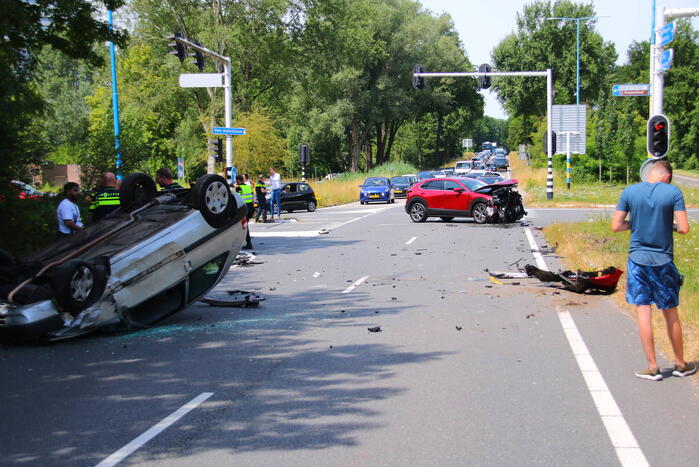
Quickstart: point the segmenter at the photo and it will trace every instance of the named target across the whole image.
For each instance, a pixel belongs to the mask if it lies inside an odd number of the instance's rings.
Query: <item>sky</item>
[[[515,30],[516,13],[522,11],[525,5],[533,2],[522,0],[419,0],[424,7],[435,13],[450,13],[469,59],[476,66],[482,63],[491,63],[490,52],[504,37]],[[606,41],[614,42],[618,56],[618,64],[626,63],[626,52],[631,42],[648,40],[650,35],[653,0],[592,0],[597,15],[610,17],[597,19],[596,29]],[[485,114],[497,118],[506,118],[506,114],[497,100],[494,92],[485,90],[481,91],[485,98]],[[657,5],[667,8],[690,8],[699,6],[699,0],[657,0]],[[693,19],[695,29],[699,27],[699,18]],[[583,0],[578,3],[588,3],[589,0]],[[431,71],[453,71],[451,70],[427,70]]]

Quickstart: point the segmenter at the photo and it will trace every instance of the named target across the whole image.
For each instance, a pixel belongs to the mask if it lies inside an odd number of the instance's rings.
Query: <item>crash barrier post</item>
[[[547,130],[548,135],[547,156],[547,199],[552,201],[554,192],[552,161],[553,162],[552,123],[552,106],[553,98],[552,94],[553,88],[552,70],[550,68],[545,71],[527,71],[505,72],[415,72],[414,68],[413,78],[464,77],[487,77],[491,76],[514,77],[546,77],[547,81]]]

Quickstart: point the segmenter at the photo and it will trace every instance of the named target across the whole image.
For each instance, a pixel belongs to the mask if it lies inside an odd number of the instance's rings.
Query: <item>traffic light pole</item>
[[[652,85],[651,91],[652,95],[652,105],[650,117],[663,113],[664,72],[659,65],[660,57],[662,49],[660,37],[661,32],[667,21],[677,18],[699,16],[699,8],[670,9],[666,9],[662,6],[655,7],[655,29],[652,33],[654,39],[651,43],[651,56],[652,64],[650,77]]]
[[[426,78],[435,77],[476,77],[485,76],[518,77],[546,77],[547,81],[547,154],[547,200],[553,199],[554,190],[552,165],[553,159],[552,122],[553,89],[552,70],[548,69],[545,71],[528,71],[506,72],[461,72],[413,73],[413,77],[422,77]]]
[[[230,57],[224,56],[219,54],[183,37],[173,37],[174,40],[184,45],[200,52],[212,58],[223,65],[224,71],[224,102],[225,108],[224,123],[227,128],[231,128],[232,122],[232,70]],[[225,135],[226,143],[226,167],[233,167],[233,154],[232,135]],[[213,172],[213,168],[208,168],[209,173]]]

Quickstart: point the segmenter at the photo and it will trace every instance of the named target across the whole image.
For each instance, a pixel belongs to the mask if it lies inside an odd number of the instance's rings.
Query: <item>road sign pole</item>
[[[119,104],[117,80],[115,45],[113,41],[109,41],[111,70],[112,90],[113,115],[115,148],[116,154],[115,163],[116,175],[117,179],[122,180],[123,178],[121,153],[120,132],[120,123]],[[113,14],[112,10],[108,10],[109,28],[110,32],[113,28]]]
[[[230,61],[224,63],[224,88],[225,110],[225,126],[230,128],[232,124],[232,81],[231,66]],[[233,154],[232,135],[226,135],[226,167],[233,167]]]
[[[549,200],[553,199],[554,193],[553,167],[553,146],[552,115],[553,93],[552,71],[550,68],[546,70],[547,86],[547,148],[548,152],[547,157],[547,199]]]
[[[654,62],[654,72],[652,78],[654,96],[653,97],[653,111],[650,113],[654,115],[663,113],[663,101],[664,75],[659,63],[659,59],[661,51],[661,47],[659,47],[660,40],[660,32],[665,25],[665,6],[656,6],[655,31],[653,31],[655,37],[655,44],[653,48]]]

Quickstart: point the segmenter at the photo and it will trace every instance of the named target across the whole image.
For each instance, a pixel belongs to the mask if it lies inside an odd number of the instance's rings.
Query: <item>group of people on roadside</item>
[[[78,204],[81,198],[80,184],[74,182],[67,182],[63,188],[64,198],[57,207],[57,238],[65,237],[84,229]],[[94,193],[85,197],[86,201],[90,203],[89,209],[91,222],[97,221],[121,206],[119,192],[121,181],[111,172],[106,172],[101,176],[99,186]],[[174,180],[173,172],[169,169],[164,167],[156,171],[155,181],[162,189],[167,190],[183,188]]]
[[[236,175],[235,191],[243,198],[248,208],[247,217],[248,222],[254,215],[256,223],[260,221],[260,216],[264,222],[268,222],[268,213],[270,216],[270,220],[273,221],[275,212],[279,220],[281,213],[281,177],[272,166],[269,170],[269,177],[265,177],[264,174],[259,174],[257,181],[253,183],[248,174]],[[251,237],[248,228],[246,239],[246,244],[242,249],[252,249]],[[257,210],[254,208],[257,203]]]

